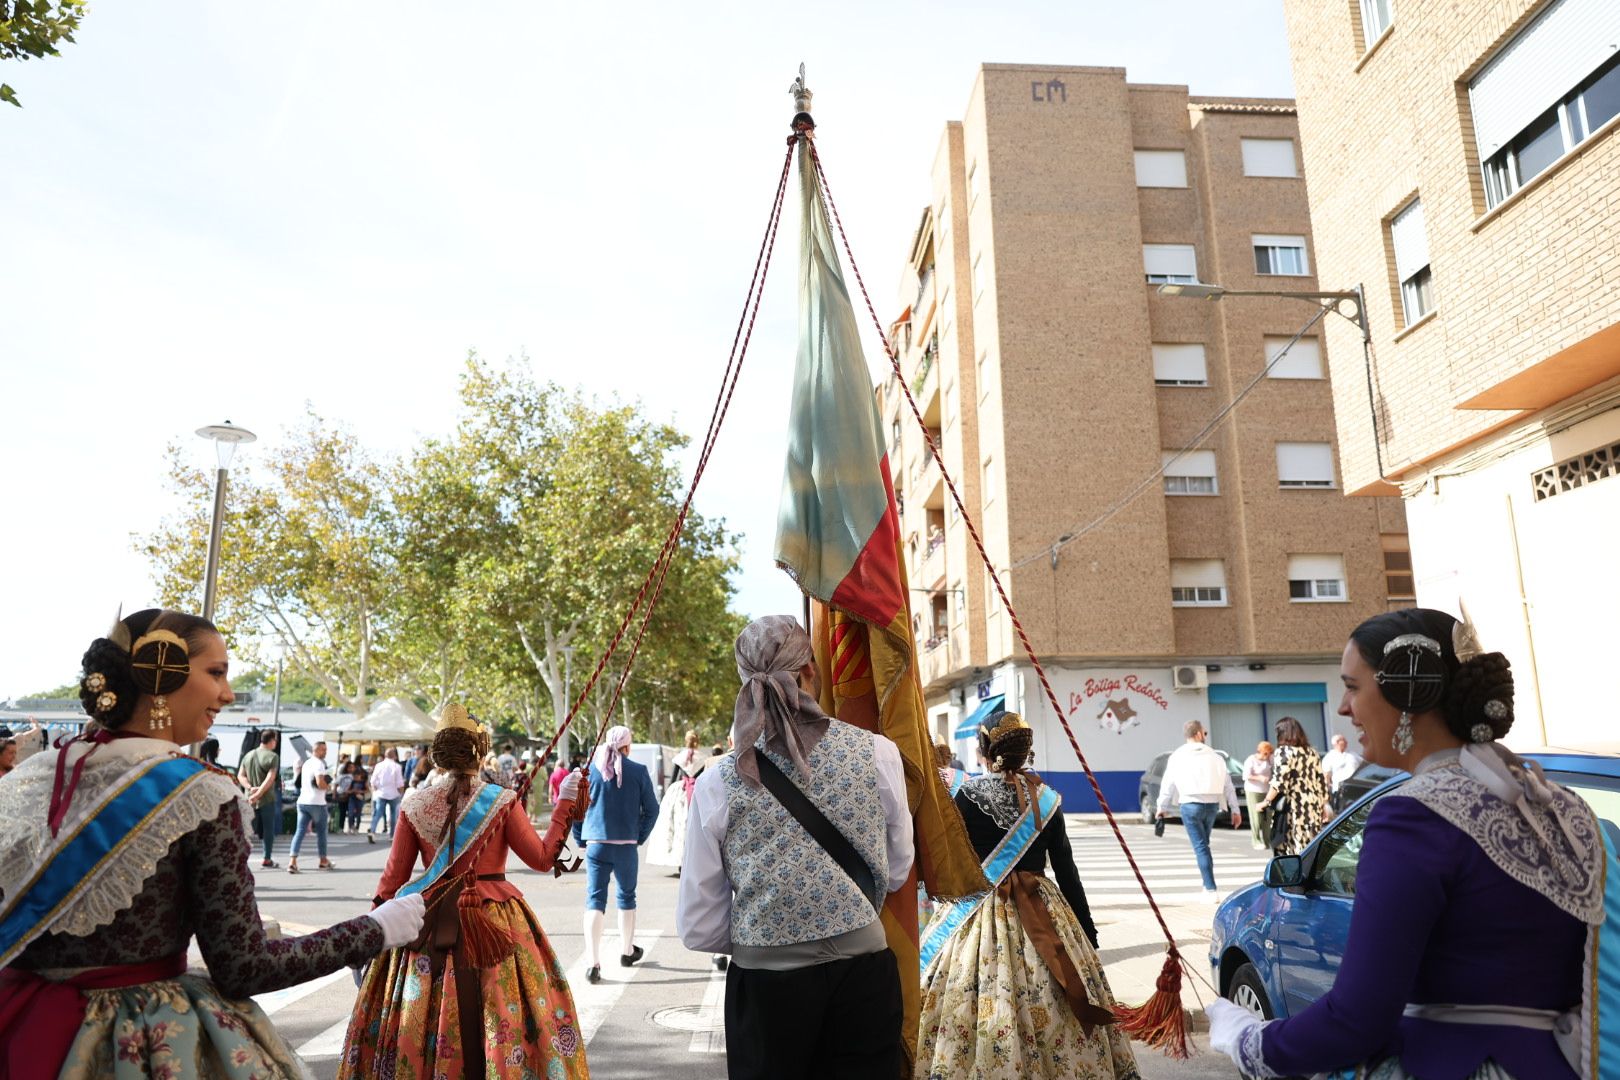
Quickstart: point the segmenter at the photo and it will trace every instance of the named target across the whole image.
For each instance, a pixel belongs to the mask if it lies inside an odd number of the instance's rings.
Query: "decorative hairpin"
[[[84,686],[87,691],[94,694],[98,694],[106,689],[106,680],[104,675],[99,672],[93,672],[86,676],[84,682]]]
[[[1387,656],[1398,648],[1409,647],[1415,647],[1423,649],[1437,656],[1443,656],[1441,644],[1433,638],[1423,634],[1409,634],[1399,635],[1388,642],[1383,649],[1383,654]]]
[[[103,691],[98,694],[95,703],[95,711],[98,715],[112,711],[116,707],[118,699],[116,694],[111,691]]]

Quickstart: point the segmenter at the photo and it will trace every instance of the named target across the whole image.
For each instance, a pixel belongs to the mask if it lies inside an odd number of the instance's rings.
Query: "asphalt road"
[[[643,866],[638,893],[637,941],[648,953],[639,966],[624,969],[611,960],[603,967],[604,983],[592,987],[583,978],[582,918],[584,874],[555,878],[510,866],[510,879],[522,889],[566,969],[584,1027],[592,1073],[606,1078],[721,1078],[726,1074],[721,1014],[723,979],[706,956],[687,952],[675,936],[674,919],[677,879],[664,868]],[[1078,864],[1100,926],[1101,955],[1118,999],[1139,1002],[1150,992],[1163,958],[1163,934],[1149,913],[1112,836],[1096,819],[1078,818],[1070,824]],[[298,876],[285,872],[287,837],[280,838],[277,856],[281,869],[261,870],[253,859],[261,912],[293,931],[324,926],[366,911],[386,856],[384,838],[369,846],[363,836],[333,836],[329,848],[337,869],[318,872],[311,837],[306,843]],[[357,994],[352,975],[345,972],[260,998],[278,1028],[321,1080],[335,1077],[345,1027]],[[1173,826],[1159,839],[1142,825],[1125,825],[1125,833],[1186,956],[1202,961],[1213,905],[1202,897],[1191,855],[1181,830]],[[1136,1056],[1147,1080],[1198,1080],[1239,1076],[1229,1060],[1203,1051],[1204,1036],[1194,1037],[1201,1052],[1188,1061],[1175,1061],[1139,1045]],[[1214,844],[1218,878],[1226,891],[1257,877],[1265,857],[1249,849],[1247,835],[1219,831]],[[610,957],[618,951],[612,910],[602,948]],[[1195,985],[1184,998],[1193,1008],[1208,991]]]

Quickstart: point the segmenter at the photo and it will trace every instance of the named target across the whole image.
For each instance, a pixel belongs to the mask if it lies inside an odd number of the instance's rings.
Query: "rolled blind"
[[[1405,282],[1430,262],[1423,208],[1420,198],[1394,217],[1390,226],[1398,277],[1400,281]]]
[[[1290,337],[1265,337],[1265,355],[1268,366],[1275,362],[1269,369],[1269,376],[1273,378],[1290,379],[1321,379],[1323,375],[1319,341],[1313,337],[1300,338],[1289,347]],[[1278,361],[1277,356],[1287,346],[1287,353]]]
[[[1216,474],[1216,456],[1213,450],[1195,450],[1183,452],[1167,450],[1162,453],[1165,474],[1170,476],[1215,478]],[[1182,455],[1172,463],[1178,452]]]
[[[1344,580],[1343,556],[1322,554],[1289,555],[1287,576],[1290,581],[1307,580]]]
[[[1488,159],[1601,65],[1620,47],[1620,4],[1614,0],[1556,0],[1541,15],[1503,47],[1470,83],[1470,101],[1480,159]]]
[[[1179,150],[1135,150],[1135,162],[1136,182],[1138,187],[1154,187],[1187,188],[1185,153]]]
[[[1154,343],[1152,347],[1154,377],[1156,381],[1179,382],[1202,382],[1206,380],[1206,362],[1204,345],[1197,343]]]
[[[1150,275],[1183,276],[1197,278],[1195,248],[1191,245],[1144,244],[1143,251],[1145,272]]]
[[[1171,587],[1192,587],[1225,588],[1224,565],[1221,559],[1172,559],[1170,565]]]
[[[1244,173],[1248,176],[1273,177],[1294,177],[1298,175],[1293,141],[1288,139],[1242,138],[1240,142]]]
[[[1333,483],[1334,474],[1331,445],[1324,443],[1306,443],[1278,442],[1276,448],[1279,482],[1296,482]]]

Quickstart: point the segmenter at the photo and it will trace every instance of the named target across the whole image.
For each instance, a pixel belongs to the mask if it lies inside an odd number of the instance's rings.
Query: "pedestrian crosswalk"
[[[1193,853],[1183,830],[1173,823],[1160,838],[1143,825],[1130,825],[1122,827],[1135,860],[1156,900],[1161,904],[1207,903]],[[1089,823],[1070,828],[1070,839],[1076,865],[1092,909],[1134,907],[1144,903],[1142,891],[1111,829]],[[1211,839],[1215,878],[1220,899],[1252,882],[1259,880],[1270,857],[1269,852],[1253,849],[1248,831],[1217,830]]]

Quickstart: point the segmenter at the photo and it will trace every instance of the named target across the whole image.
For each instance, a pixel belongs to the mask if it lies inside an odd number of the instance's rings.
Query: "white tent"
[[[357,720],[341,729],[343,739],[362,742],[399,742],[430,743],[436,728],[431,718],[412,702],[400,697],[392,697],[378,703],[370,709],[363,720]]]

